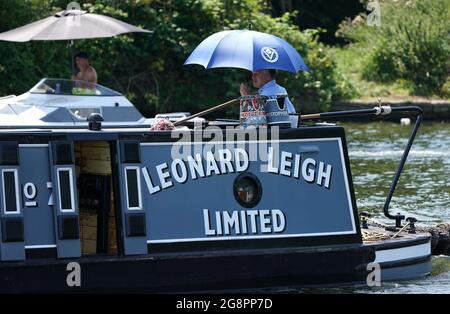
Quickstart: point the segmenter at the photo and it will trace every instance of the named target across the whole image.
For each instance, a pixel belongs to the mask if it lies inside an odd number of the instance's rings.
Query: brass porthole
[[[262,196],[262,188],[261,184],[259,180],[256,176],[249,172],[245,172],[237,176],[233,184],[234,197],[239,204],[244,207],[249,208],[255,207],[260,201]]]

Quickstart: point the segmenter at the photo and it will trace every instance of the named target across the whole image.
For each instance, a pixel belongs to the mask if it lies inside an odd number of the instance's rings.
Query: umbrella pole
[[[75,74],[75,70],[74,57],[74,41],[72,40],[71,39],[70,44],[71,61],[72,74]]]

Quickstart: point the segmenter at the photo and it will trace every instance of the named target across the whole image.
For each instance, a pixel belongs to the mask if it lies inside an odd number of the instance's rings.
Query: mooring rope
[[[391,238],[394,238],[399,234],[407,227],[412,223],[409,222],[405,224],[406,225],[402,227],[398,232],[394,234]]]
[[[384,228],[388,227],[388,225],[383,224],[376,221],[370,218],[366,217],[365,219],[370,222],[375,226],[377,227]]]
[[[402,228],[393,235],[391,236],[385,233],[381,233],[374,230],[362,230],[363,239],[366,241],[370,241],[386,239],[393,239],[397,237],[401,232],[405,231],[406,228],[411,225],[411,222],[407,222]],[[374,227],[376,227],[381,228],[386,230],[387,227],[389,227],[388,225],[378,222],[373,219],[366,217],[364,218]]]

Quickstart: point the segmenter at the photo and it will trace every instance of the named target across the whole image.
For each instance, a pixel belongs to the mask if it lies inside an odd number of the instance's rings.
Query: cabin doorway
[[[81,248],[82,255],[91,255],[95,254],[114,255],[118,255],[117,238],[117,231],[116,208],[114,200],[113,177],[111,158],[111,147],[109,142],[105,141],[75,141],[74,150],[78,192],[79,216]]]

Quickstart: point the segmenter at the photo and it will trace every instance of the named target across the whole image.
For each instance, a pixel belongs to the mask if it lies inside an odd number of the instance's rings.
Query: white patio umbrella
[[[151,33],[151,31],[136,27],[108,16],[93,14],[85,11],[74,9],[70,9],[58,13],[52,16],[0,34],[0,40],[18,42],[25,42],[33,40],[41,41],[64,40],[71,40],[71,48],[73,48],[73,40],[82,39],[111,37],[125,33],[138,32]],[[74,67],[73,62],[73,49],[71,49],[72,55],[72,68]]]

